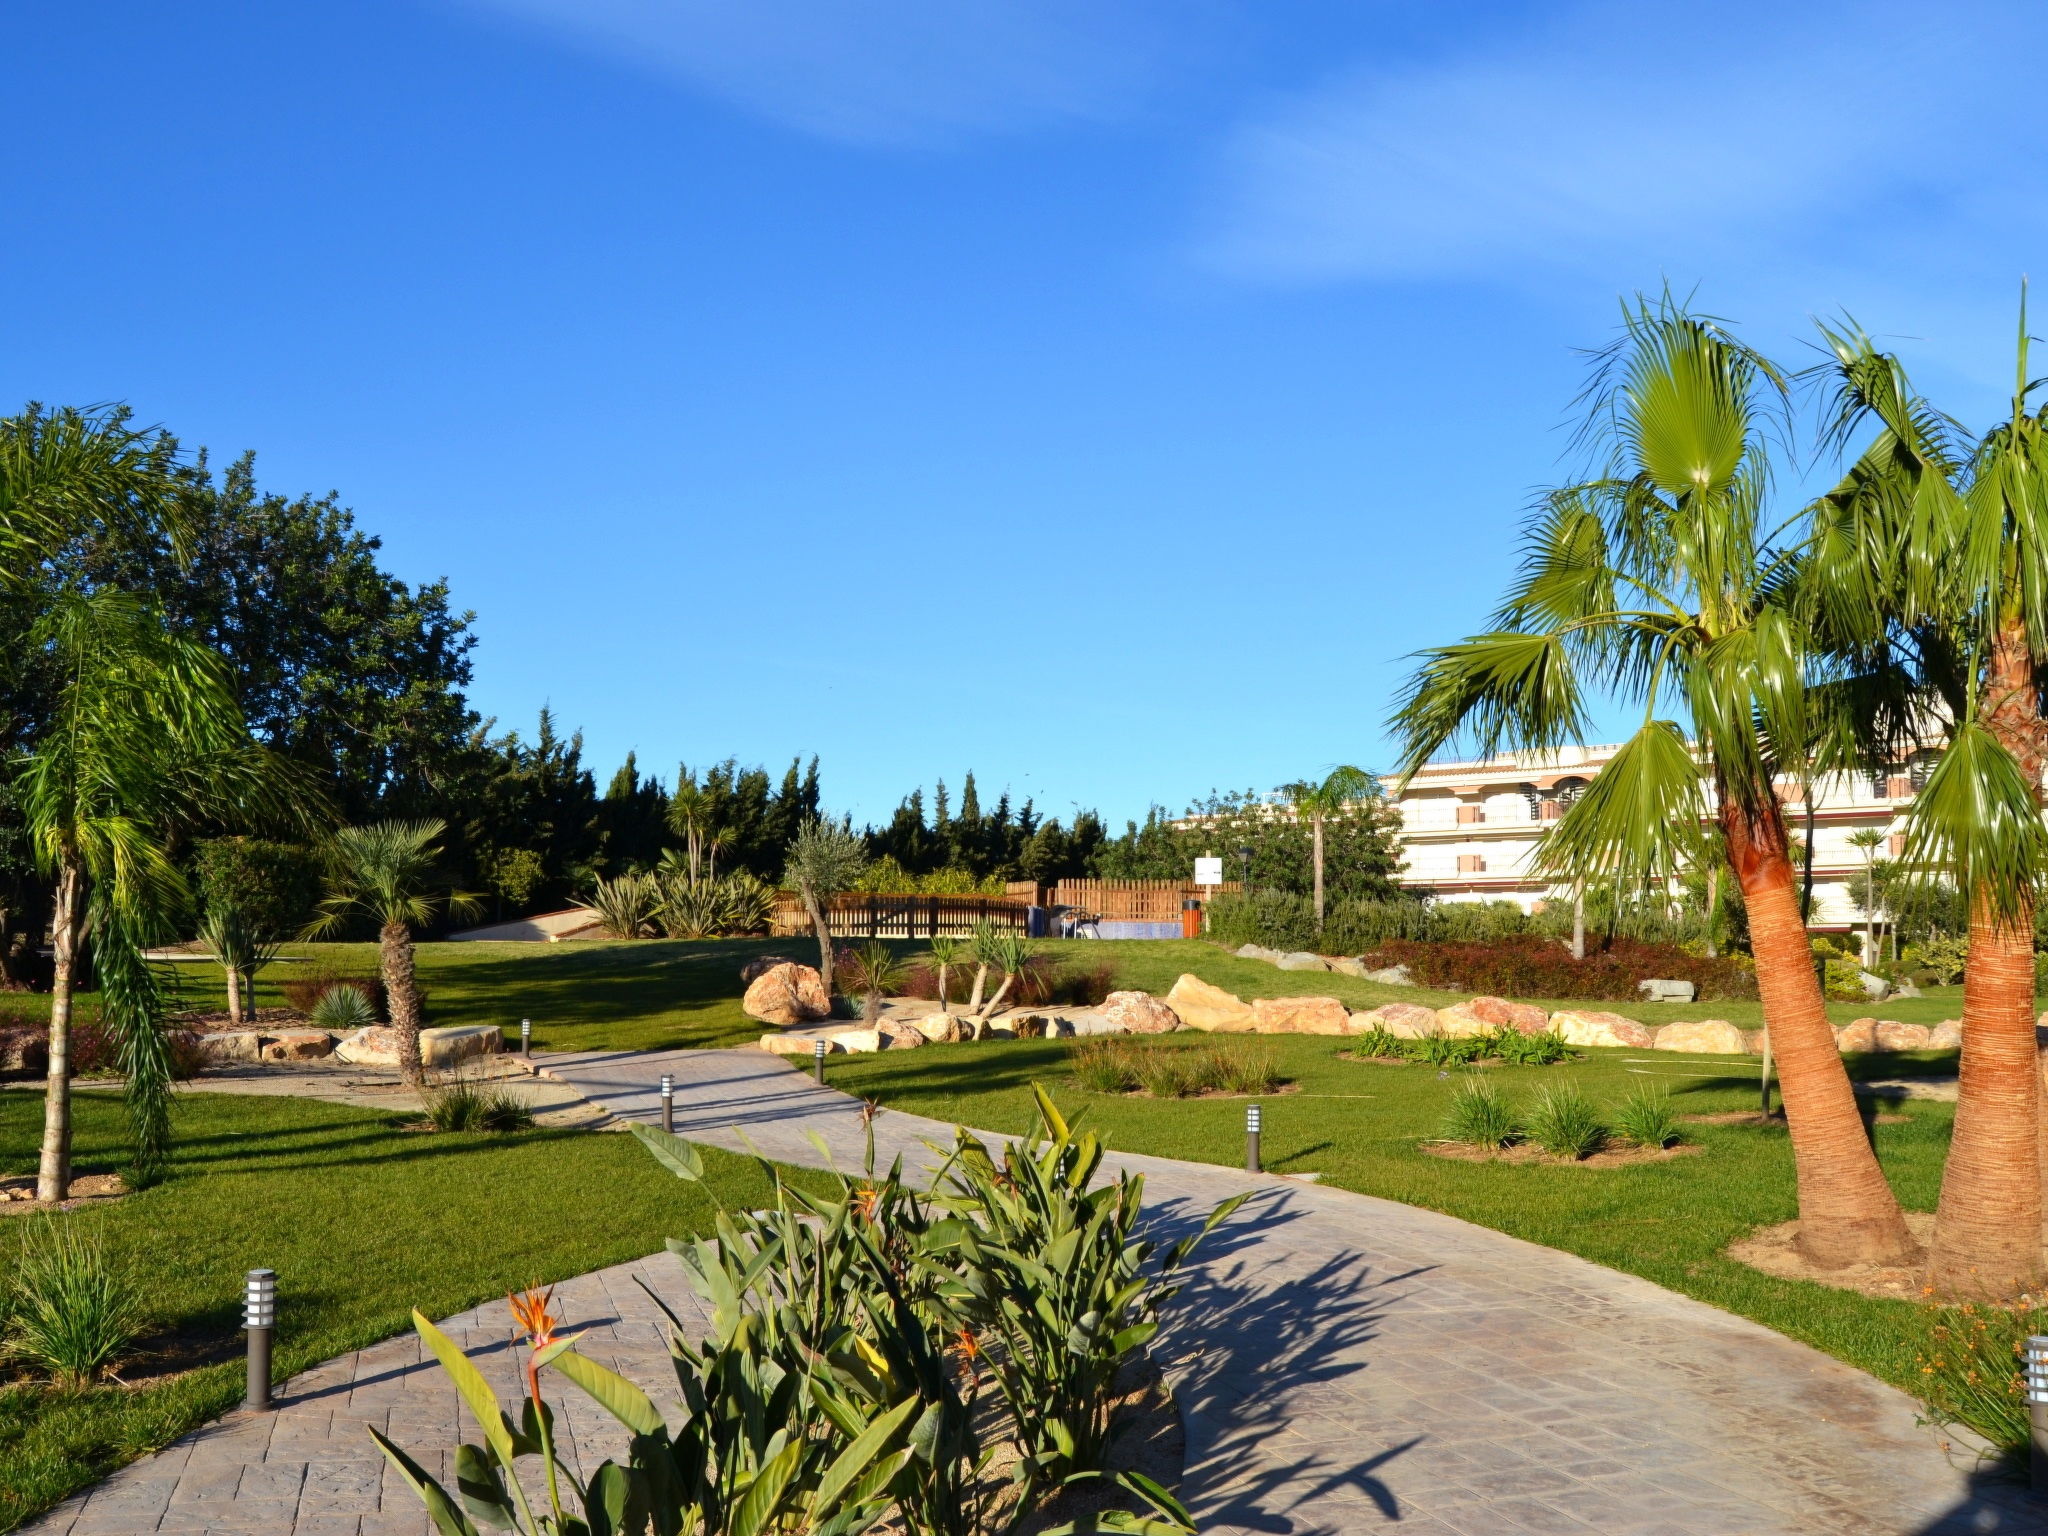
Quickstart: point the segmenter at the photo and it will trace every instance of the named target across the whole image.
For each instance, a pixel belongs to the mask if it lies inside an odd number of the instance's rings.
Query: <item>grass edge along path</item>
[[[1765,1275],[1722,1255],[1729,1241],[1797,1216],[1790,1147],[1782,1126],[1684,1124],[1701,1154],[1613,1169],[1449,1160],[1428,1155],[1419,1144],[1439,1135],[1452,1092],[1471,1074],[1419,1065],[1387,1066],[1344,1059],[1347,1037],[1260,1036],[1275,1052],[1287,1089],[1264,1098],[1263,1159],[1268,1172],[1318,1172],[1324,1185],[1423,1207],[1624,1271],[1775,1329],[1915,1395],[1933,1320],[1925,1306]],[[832,1086],[901,1110],[1015,1134],[1031,1123],[1030,1084],[1039,1082],[1118,1150],[1234,1167],[1243,1165],[1245,1096],[1170,1100],[1085,1091],[1065,1068],[1069,1041],[1019,1041],[831,1058]],[[1668,1091],[1682,1116],[1755,1109],[1755,1058],[1703,1058],[1625,1050],[1586,1050],[1576,1061],[1549,1067],[1490,1067],[1482,1074],[1525,1108],[1544,1084],[1577,1084],[1605,1111],[1642,1086]],[[1901,1120],[1872,1127],[1881,1162],[1908,1209],[1933,1209],[1953,1116],[1952,1104],[1912,1100],[1896,1107]],[[1852,1062],[1853,1071],[1927,1071],[1939,1062],[1885,1057]]]
[[[716,1200],[740,1207],[764,1203],[769,1179],[752,1160],[707,1149],[704,1186],[681,1184],[622,1134],[540,1130],[510,1135],[430,1134],[400,1128],[411,1116],[298,1099],[208,1094],[179,1099],[173,1169],[165,1185],[65,1217],[104,1238],[110,1251],[143,1286],[149,1336],[212,1361],[149,1385],[105,1384],[65,1397],[19,1380],[0,1384],[0,1531],[11,1531],[80,1488],[238,1405],[243,1395],[239,1300],[246,1269],[269,1266],[280,1273],[277,1379],[407,1330],[415,1306],[434,1318],[458,1313],[526,1284],[551,1282],[659,1251],[664,1239],[708,1229]],[[118,1171],[122,1161],[120,1106],[114,1094],[88,1089],[77,1096],[81,1171]],[[31,1167],[42,1102],[39,1092],[0,1090],[0,1172]],[[16,1215],[0,1222],[0,1283],[9,1278],[20,1241]],[[603,1199],[570,1201],[566,1190],[602,1189]]]

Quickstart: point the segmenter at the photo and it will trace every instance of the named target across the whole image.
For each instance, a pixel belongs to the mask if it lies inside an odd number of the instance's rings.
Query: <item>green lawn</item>
[[[69,1218],[103,1233],[111,1249],[143,1279],[152,1329],[185,1336],[218,1356],[237,1347],[242,1276],[251,1267],[273,1267],[280,1276],[279,1365],[290,1372],[403,1331],[413,1306],[442,1317],[529,1283],[557,1280],[656,1251],[665,1237],[707,1228],[715,1197],[731,1205],[759,1205],[768,1185],[755,1163],[707,1150],[707,1187],[686,1186],[654,1164],[631,1136],[540,1130],[511,1136],[421,1134],[395,1128],[405,1117],[302,1100],[205,1094],[180,1100],[174,1173],[164,1185]],[[240,1402],[243,1370],[238,1355],[136,1391],[112,1385],[64,1398],[24,1384],[0,1385],[0,1531],[9,1530],[77,1488]],[[86,1090],[77,1100],[80,1171],[116,1171],[123,1165],[119,1103],[108,1093]],[[0,1173],[33,1172],[42,1097],[19,1088],[0,1092]],[[0,1223],[0,1282],[14,1263],[18,1216]]]
[[[1773,1279],[1719,1256],[1731,1239],[1796,1215],[1792,1160],[1780,1128],[1687,1125],[1703,1153],[1651,1164],[1609,1169],[1469,1163],[1429,1157],[1417,1143],[1436,1134],[1461,1075],[1416,1065],[1395,1067],[1344,1060],[1342,1037],[1265,1036],[1296,1090],[1265,1098],[1264,1159],[1272,1171],[1318,1171],[1330,1185],[1434,1209],[1635,1274],[1768,1325],[1910,1390],[1927,1318],[1912,1302],[1873,1300],[1807,1283]],[[939,1047],[834,1060],[833,1085],[900,1109],[999,1131],[1022,1132],[1032,1123],[1030,1084],[1044,1083],[1064,1109],[1081,1112],[1118,1149],[1241,1167],[1244,1149],[1242,1100],[1165,1100],[1096,1094],[1079,1089],[1065,1070],[1070,1041],[1027,1041]],[[1577,1082],[1597,1103],[1612,1104],[1644,1083],[1667,1088],[1686,1114],[1755,1108],[1755,1063],[1599,1049],[1578,1062],[1547,1068],[1486,1068],[1511,1097],[1530,1098],[1542,1083]],[[1909,1101],[1906,1122],[1873,1127],[1886,1174],[1910,1209],[1934,1207],[1954,1106]],[[1953,1058],[1924,1053],[1852,1060],[1852,1070],[1867,1076],[1946,1070]]]

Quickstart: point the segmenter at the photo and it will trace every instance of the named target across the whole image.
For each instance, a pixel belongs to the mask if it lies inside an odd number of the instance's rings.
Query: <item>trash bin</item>
[[[1202,902],[1197,898],[1183,898],[1181,926],[1183,938],[1198,938],[1202,930]]]
[[[1041,939],[1048,936],[1049,928],[1049,913],[1046,907],[1036,904],[1027,906],[1026,938]]]

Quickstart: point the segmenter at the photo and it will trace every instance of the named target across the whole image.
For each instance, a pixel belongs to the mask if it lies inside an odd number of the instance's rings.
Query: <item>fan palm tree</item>
[[[1864,906],[1865,912],[1865,965],[1874,965],[1877,959],[1876,930],[1878,911],[1876,868],[1876,850],[1887,843],[1887,834],[1879,828],[1859,828],[1849,833],[1845,841],[1863,853],[1865,868]]]
[[[56,885],[51,930],[54,957],[45,1128],[38,1178],[39,1200],[65,1199],[71,1165],[70,1036],[82,944],[89,927],[108,1018],[118,1034],[139,1178],[156,1177],[168,1147],[169,1064],[162,1024],[163,997],[143,950],[166,936],[190,894],[166,849],[181,828],[202,816],[302,820],[311,799],[303,778],[252,743],[219,654],[168,633],[157,614],[132,596],[111,591],[59,594],[32,639],[60,678],[53,713],[17,769],[18,796],[39,863]]]
[[[441,820],[391,821],[340,828],[329,841],[324,896],[304,936],[310,939],[327,938],[360,920],[376,924],[391,1024],[397,1033],[401,1071],[408,1085],[419,1086],[424,1077],[419,1037],[422,1013],[416,975],[413,933],[443,915],[472,916],[483,909],[479,896],[451,889],[441,871],[439,840],[447,829]]]
[[[2033,930],[2038,885],[2048,865],[2040,802],[2048,741],[2040,704],[2048,649],[2048,421],[2030,409],[2024,301],[2014,390],[2007,419],[1974,441],[1917,395],[1897,358],[1880,352],[1855,326],[1822,327],[1835,394],[1832,429],[1838,437],[1874,423],[1875,437],[1838,486],[1816,505],[1811,551],[1800,573],[1817,619],[1866,703],[1853,714],[1870,738],[1864,752],[1894,760],[1940,722],[1948,741],[1907,815],[1906,867],[1951,869],[1968,901],[1969,929],[1957,1111],[1930,1255],[1930,1282],[1943,1293],[1994,1297],[2032,1288],[2043,1279],[2042,1097],[2035,1043]]]
[[[1316,926],[1320,931],[1325,919],[1325,861],[1324,836],[1326,819],[1363,800],[1371,799],[1378,793],[1378,780],[1366,771],[1350,765],[1342,765],[1332,769],[1321,781],[1305,781],[1286,786],[1285,791],[1297,817],[1308,820],[1312,833],[1313,908]]]
[[[197,931],[198,940],[206,944],[224,970],[229,1022],[239,1029],[254,1006],[254,975],[275,958],[281,944],[276,936],[261,931],[245,912],[230,904],[215,901],[204,914]]]
[[[1594,878],[1667,881],[1699,850],[1702,813],[1718,821],[1748,914],[1759,985],[1796,1162],[1802,1252],[1819,1267],[1909,1262],[1919,1253],[1866,1136],[1813,969],[1776,778],[1807,775],[1806,750],[1814,731],[1806,637],[1776,590],[1789,556],[1758,531],[1771,477],[1767,443],[1784,412],[1781,373],[1710,318],[1693,315],[1668,297],[1627,307],[1621,336],[1597,358],[1583,440],[1606,456],[1598,478],[1547,495],[1529,522],[1523,568],[1491,631],[1427,653],[1397,715],[1406,778],[1455,735],[1470,734],[1484,756],[1509,748],[1552,749],[1584,738],[1588,684],[1642,704],[1642,725],[1563,815],[1541,847],[1540,870],[1578,889]]]
[[[179,557],[185,552],[189,529],[175,481],[172,449],[162,437],[131,427],[125,407],[46,409],[35,405],[16,415],[0,419],[0,586],[20,587],[30,583],[51,554],[79,535],[96,530],[145,542],[160,531]]]
[[[861,840],[844,827],[822,819],[813,819],[800,828],[787,849],[785,881],[796,891],[813,926],[820,952],[819,974],[828,997],[833,989],[833,949],[827,907],[830,896],[854,887],[868,859]]]

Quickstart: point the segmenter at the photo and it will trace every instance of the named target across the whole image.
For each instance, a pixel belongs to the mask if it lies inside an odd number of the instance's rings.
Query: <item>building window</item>
[[[1540,802],[1540,814],[1539,819],[1543,822],[1553,822],[1561,819],[1565,809],[1564,803],[1556,799],[1546,799]]]
[[[1479,824],[1485,822],[1485,812],[1483,806],[1470,804],[1460,804],[1457,809],[1457,824],[1462,825]]]
[[[1458,872],[1462,874],[1470,874],[1483,873],[1486,867],[1484,855],[1470,854],[1458,856]]]
[[[1906,840],[1904,835],[1898,834],[1891,834],[1887,840],[1888,856],[1895,859],[1904,855]]]

